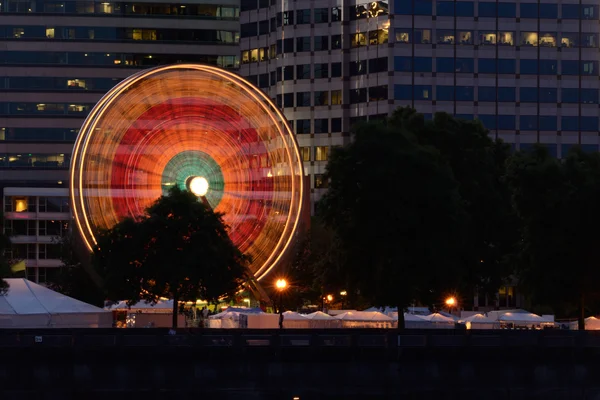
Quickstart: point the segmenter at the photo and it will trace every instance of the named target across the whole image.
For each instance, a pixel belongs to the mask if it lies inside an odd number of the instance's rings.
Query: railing
[[[414,330],[400,333],[394,330],[364,329],[335,329],[319,330],[297,329],[269,330],[251,330],[193,329],[179,330],[172,334],[166,329],[91,329],[71,330],[57,329],[11,330],[0,330],[0,349],[37,347],[44,348],[153,348],[165,347],[169,348],[258,349],[350,349],[379,350],[412,349],[450,349],[475,350],[513,348],[527,348],[600,349],[600,332],[554,331],[488,331]]]

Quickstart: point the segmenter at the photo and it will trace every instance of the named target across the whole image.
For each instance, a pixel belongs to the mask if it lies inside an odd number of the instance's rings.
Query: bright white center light
[[[199,197],[204,196],[206,195],[209,188],[209,184],[206,178],[202,177],[195,177],[190,180],[189,184],[189,188],[192,193]]]

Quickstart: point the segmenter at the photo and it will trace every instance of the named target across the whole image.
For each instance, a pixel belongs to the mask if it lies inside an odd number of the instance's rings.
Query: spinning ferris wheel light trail
[[[214,67],[189,64],[181,64],[142,71],[119,83],[98,102],[84,123],[75,143],[70,170],[70,197],[75,224],[88,250],[93,249],[98,231],[110,228],[124,218],[142,215],[145,209],[173,186],[189,190],[218,212],[223,213],[232,242],[252,259],[250,270],[259,281],[281,262],[290,247],[301,218],[304,192],[302,163],[295,139],[283,115],[264,93],[237,75]]]

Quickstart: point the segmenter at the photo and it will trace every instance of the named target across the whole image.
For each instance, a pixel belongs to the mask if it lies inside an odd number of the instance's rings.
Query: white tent
[[[526,327],[530,328],[535,327],[539,327],[543,326],[554,325],[554,322],[532,313],[513,313],[509,312],[502,315],[497,319],[503,324],[512,324],[516,326]]]
[[[600,330],[600,319],[595,318],[595,317],[592,316],[585,319],[585,329],[588,330]]]
[[[499,323],[489,318],[482,314],[474,314],[458,322],[465,324],[467,329],[496,329],[499,327]]]
[[[393,319],[383,313],[375,311],[371,312],[359,311],[350,311],[336,316],[335,318],[341,321],[343,328],[392,328]]]
[[[159,300],[157,303],[153,304],[149,302],[143,301],[128,306],[126,301],[121,301],[107,308],[112,311],[114,310],[136,312],[140,311],[142,312],[165,313],[172,313],[173,307],[173,300]]]
[[[283,313],[284,320],[283,318],[283,328],[289,328],[296,329],[309,328],[310,320],[304,315],[291,311],[287,311]]]
[[[239,328],[239,320],[240,314],[265,314],[262,310],[258,308],[230,307],[220,313],[216,314],[209,317],[209,328],[223,328],[228,329],[235,328]]]
[[[404,313],[405,329],[425,329],[430,327],[428,321],[425,321],[422,316],[408,313]],[[394,312],[389,316],[393,318],[396,328],[397,326],[398,316],[398,312]]]
[[[0,328],[85,328],[112,327],[112,316],[110,312],[59,293],[25,279],[20,279],[5,279],[10,286],[7,294],[0,297]]]
[[[306,315],[305,317],[309,320],[309,327],[312,329],[321,329],[336,328],[340,328],[342,325],[341,321],[321,311],[317,311]]]
[[[422,319],[429,324],[424,328],[437,329],[453,329],[455,326],[455,319],[451,318],[438,313],[433,313],[426,316],[421,316]]]

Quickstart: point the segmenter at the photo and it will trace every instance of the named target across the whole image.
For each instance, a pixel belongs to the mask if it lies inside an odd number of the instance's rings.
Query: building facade
[[[240,19],[241,25],[241,73],[261,88],[280,104],[296,132],[311,182],[313,204],[320,197],[326,184],[322,177],[330,148],[349,141],[350,126],[357,121],[382,118],[400,106],[411,106],[429,118],[437,112],[445,112],[467,119],[479,119],[493,135],[513,144],[513,149],[525,149],[536,143],[544,143],[556,157],[561,157],[576,143],[589,150],[599,150],[599,94],[598,35],[600,28],[598,5],[575,0],[511,1],[464,1],[396,0],[390,3],[334,0],[304,1],[242,0]]]
[[[51,268],[60,264],[48,258],[53,252],[41,252],[50,246],[39,221],[67,221],[66,214],[59,218],[41,211],[8,211],[15,190],[16,195],[38,200],[50,197],[46,190],[69,187],[67,180],[70,156],[76,135],[89,111],[106,92],[123,79],[142,69],[160,65],[184,62],[204,63],[232,69],[239,68],[239,4],[237,0],[174,1],[168,0],[114,1],[24,0],[0,0],[0,186],[5,199],[4,207],[9,233],[16,235],[13,240],[21,258],[26,254],[29,277],[41,282],[46,275],[40,268]],[[25,221],[34,225],[21,226]]]

